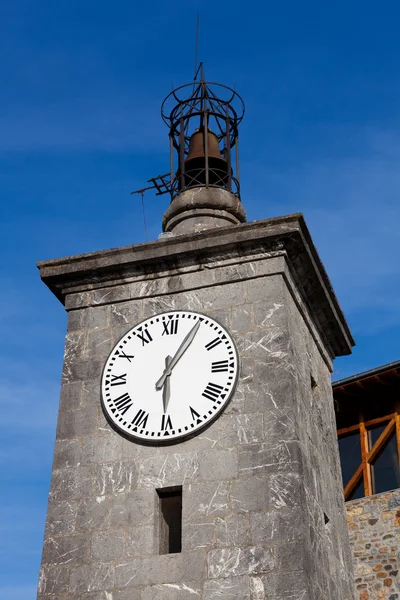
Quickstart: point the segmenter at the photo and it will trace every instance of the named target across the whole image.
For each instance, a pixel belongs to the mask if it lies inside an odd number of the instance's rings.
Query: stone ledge
[[[75,291],[88,291],[99,287],[126,284],[127,281],[156,279],[161,273],[167,277],[195,267],[202,268],[219,260],[241,260],[245,257],[276,252],[285,254],[292,277],[332,357],[350,353],[354,341],[323,265],[313,243],[302,215],[297,214],[221,228],[198,233],[178,236],[159,241],[96,252],[37,263],[41,278],[63,304],[68,293]]]

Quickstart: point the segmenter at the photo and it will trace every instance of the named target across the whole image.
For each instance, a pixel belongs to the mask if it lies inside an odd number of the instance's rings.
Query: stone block
[[[278,572],[271,572],[258,577],[251,577],[251,581],[250,585],[252,590],[251,600],[264,600],[264,598],[270,598],[274,600],[303,600],[303,598],[309,600],[319,600],[319,597],[313,597],[309,595],[309,584],[308,580],[309,576],[305,571],[286,571],[282,573]]]
[[[302,544],[301,551],[297,542],[296,541],[278,544],[274,548],[274,554],[276,562],[276,570],[279,572],[305,571],[311,572],[315,564],[305,544]]]
[[[277,368],[281,373],[292,368],[292,358],[289,351],[289,339],[287,330],[278,327],[269,329],[250,331],[237,339],[239,352],[241,356],[250,358],[267,366],[271,369]]]
[[[53,471],[50,494],[50,499],[55,499],[56,501],[67,500],[76,500],[91,495],[93,487],[93,470],[92,466],[77,466],[70,468],[62,469]]]
[[[144,525],[153,524],[157,513],[155,508],[156,498],[156,493],[152,490],[140,490],[115,496],[115,500],[111,508],[110,515],[110,528],[129,527],[133,527],[139,524]]]
[[[203,580],[205,573],[205,552],[194,551],[196,552],[190,552],[171,554],[134,559],[130,562],[125,561],[124,563],[116,566],[116,587],[123,588],[144,585],[153,585],[170,583],[174,583],[182,581],[192,581],[199,582]]]
[[[102,496],[98,497],[92,497],[82,500],[79,504],[76,519],[76,526],[78,530],[87,531],[91,531],[98,530],[98,531],[110,529],[110,516],[111,510],[115,502],[115,496]]]
[[[204,585],[203,600],[253,600],[253,596],[250,596],[249,577],[247,576],[240,577],[237,577],[207,580]]]
[[[196,521],[200,518],[204,518],[225,516],[231,513],[231,506],[229,489],[230,485],[226,482],[204,482],[202,483],[190,483],[185,486],[183,492],[183,505],[182,509],[183,521]]]
[[[286,286],[283,277],[278,274],[276,275],[271,275],[267,277],[258,277],[247,282],[247,301],[250,303],[265,302],[266,299],[285,299],[285,290]]]
[[[255,327],[264,329],[272,327],[279,327],[283,328],[287,327],[287,308],[284,300],[276,301],[271,300],[267,301],[261,300],[253,304],[254,322]]]
[[[104,364],[103,360],[96,358],[89,358],[80,360],[64,362],[64,365],[62,375],[62,383],[69,383],[73,382],[91,380],[100,378]]]
[[[302,537],[304,538],[307,532],[307,522],[302,511],[298,509],[283,512],[285,511],[276,512],[258,512],[250,513],[250,520],[251,540],[254,545],[274,544],[282,540],[288,541],[293,541]]]
[[[262,442],[264,438],[263,431],[263,417],[262,413],[257,413],[253,414],[240,414],[224,415],[219,418],[220,432],[220,444],[225,447],[230,447],[247,444]]]
[[[68,502],[64,501],[58,501],[52,500],[48,506],[46,525],[45,538],[55,535],[64,534],[69,534],[75,532],[75,527],[78,503],[75,501]]]
[[[145,587],[142,592],[141,600],[200,600],[202,596],[201,586],[195,581],[188,581],[184,582],[180,581],[175,583],[168,583]]]
[[[244,477],[232,482],[231,489],[231,493],[232,509],[237,513],[246,513],[250,511],[267,511],[269,507],[269,480],[267,477],[255,474],[251,477]]]
[[[133,527],[139,524],[144,525],[153,524],[156,515],[154,491],[145,491],[136,491],[107,496],[100,496],[93,498],[89,498],[81,501],[79,505],[77,517],[77,527],[82,530],[99,530],[118,529],[126,527]]]
[[[91,406],[69,412],[63,415],[63,418],[58,420],[57,435],[57,439],[68,439],[93,434],[97,432],[98,426],[98,406]]]
[[[223,480],[236,478],[238,473],[238,460],[237,451],[236,447],[229,450],[207,450],[199,452],[200,478],[205,481],[210,480]]]
[[[250,545],[250,535],[249,518],[248,514],[235,514],[222,518],[218,518],[215,522],[215,545],[222,547],[238,547],[236,546],[244,547]]]
[[[95,465],[94,474],[94,491],[96,495],[100,496],[132,491],[137,487],[138,471],[136,464],[132,461],[126,462],[99,463]]]
[[[136,557],[149,556],[154,554],[158,554],[158,539],[155,525],[142,526],[138,525],[128,530],[126,542],[126,555],[130,557]]]
[[[123,556],[125,544],[124,543],[124,533],[121,531],[109,531],[107,532],[99,532],[94,534],[92,538],[92,558],[94,561],[105,562],[113,560]]]
[[[301,457],[299,443],[295,441],[279,441],[271,440],[262,444],[256,444],[240,447],[238,452],[239,468],[239,474],[248,475],[252,474],[257,475],[280,472],[299,472],[301,465],[300,461]]]
[[[270,501],[271,509],[280,510],[285,510],[289,509],[300,508],[302,504],[303,484],[298,473],[292,474],[280,474],[271,475],[270,480]]]
[[[78,466],[82,461],[82,441],[79,439],[68,439],[64,440],[57,440],[55,447],[53,463],[53,468],[55,470]]]
[[[198,478],[199,464],[198,456],[196,452],[190,452],[188,453],[176,453],[158,456],[152,456],[142,460],[139,469],[139,484],[141,488],[157,489],[160,488],[181,485],[185,482]]]
[[[253,327],[253,315],[252,304],[246,304],[238,306],[233,305],[231,311],[231,327],[232,331],[241,332],[246,332],[250,331]]]
[[[143,319],[143,302],[137,301],[119,302],[120,303],[110,305],[110,322],[113,327],[119,326],[126,328],[126,332],[137,324]]]
[[[114,341],[110,327],[97,328],[89,331],[87,335],[87,341],[86,354],[91,358],[97,358],[104,362],[105,362],[113,347]]]
[[[90,540],[84,535],[69,535],[67,536],[61,536],[47,537],[44,544],[42,560],[43,564],[62,565],[66,564],[71,565],[87,561],[90,555]]]
[[[76,595],[71,596],[71,600],[141,600],[141,588],[118,589],[112,588],[107,590],[95,591],[84,593],[80,593]],[[44,599],[45,600],[55,600],[53,596],[52,598]]]
[[[75,410],[79,408],[81,403],[82,387],[82,382],[74,382],[68,383],[66,382],[62,385],[60,397],[60,406],[59,404],[60,415],[67,411]]]
[[[213,520],[208,522],[206,521],[202,521],[191,523],[185,523],[182,532],[182,551],[190,550],[194,550],[212,547],[215,543],[214,538],[215,525]]]
[[[260,574],[273,570],[275,565],[272,549],[263,547],[251,547],[243,548],[238,547],[234,548],[226,548],[213,550],[208,553],[208,578],[221,578],[239,576],[247,574]]]
[[[71,573],[69,591],[73,593],[79,593],[95,591],[100,591],[105,589],[114,587],[114,565],[111,563],[101,563],[96,561],[72,568]]]
[[[100,435],[85,436],[82,440],[82,460],[83,464],[88,463],[99,463],[117,461],[121,460],[122,456],[122,446],[123,438],[117,434],[112,430],[108,430]]]
[[[207,310],[207,314],[210,316],[223,326],[231,330],[232,329],[231,324],[232,318],[231,320],[231,315],[232,309],[228,307],[229,308],[213,310],[209,309]]]
[[[101,398],[100,379],[95,379],[93,380],[87,380],[82,383],[82,394],[81,401],[82,407],[94,406],[99,407],[101,403]]]
[[[60,595],[67,592],[69,588],[70,570],[69,565],[59,566],[48,566],[42,565],[39,576],[39,581],[38,590],[39,594],[53,594]]]

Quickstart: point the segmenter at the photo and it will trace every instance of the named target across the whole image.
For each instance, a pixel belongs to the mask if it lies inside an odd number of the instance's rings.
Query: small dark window
[[[160,489],[157,492],[159,497],[160,515],[160,554],[177,553],[181,553],[182,525],[182,486],[177,487]]]
[[[361,463],[361,457],[360,436],[358,431],[341,437],[339,437],[339,449],[342,471],[343,485],[345,488],[351,478]]]
[[[379,493],[397,488],[400,486],[400,475],[396,436],[393,433],[389,440],[383,448],[372,466],[372,473],[373,493]],[[381,427],[374,430],[375,436],[372,438],[374,439],[379,435],[379,431],[385,427]]]

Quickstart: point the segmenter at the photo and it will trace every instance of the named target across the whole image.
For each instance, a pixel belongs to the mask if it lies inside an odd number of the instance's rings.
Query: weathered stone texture
[[[357,600],[398,600],[400,596],[400,489],[348,502],[346,504],[347,518],[354,564],[354,570]]]
[[[346,532],[330,382],[330,359],[334,353],[324,345],[319,321],[293,281],[283,245],[271,248],[265,240],[251,254],[246,237],[238,246],[235,236],[213,256],[206,259],[197,239],[188,241],[186,252],[168,266],[169,256],[162,256],[157,268],[137,266],[138,274],[118,274],[107,257],[106,280],[99,276],[84,283],[70,282],[65,301],[69,317],[55,455],[39,593],[39,600],[238,600],[352,600],[350,555],[346,548]],[[100,377],[105,360],[119,337],[141,320],[164,310],[195,310],[210,315],[230,329],[240,354],[241,370],[235,395],[219,418],[193,438],[166,446],[138,445],[115,432],[105,418],[100,406]],[[182,554],[159,555],[159,512],[157,488],[183,486]],[[171,247],[170,242],[158,246],[160,253]],[[113,255],[116,267],[124,253]],[[311,390],[311,376],[318,382]]]

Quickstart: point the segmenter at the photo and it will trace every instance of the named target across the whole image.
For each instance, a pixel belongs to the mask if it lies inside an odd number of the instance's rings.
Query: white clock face
[[[225,329],[213,319],[202,314],[185,311],[175,311],[155,315],[131,329],[118,343],[112,351],[105,365],[102,378],[102,401],[105,412],[116,427],[132,437],[155,442],[166,442],[192,434],[212,420],[228,402],[234,390],[238,373],[238,355],[233,341]]]

